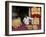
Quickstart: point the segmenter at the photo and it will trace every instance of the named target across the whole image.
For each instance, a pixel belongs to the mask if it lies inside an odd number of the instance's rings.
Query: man
[[[30,23],[33,18],[26,16],[23,20],[24,24],[29,25],[29,21]]]

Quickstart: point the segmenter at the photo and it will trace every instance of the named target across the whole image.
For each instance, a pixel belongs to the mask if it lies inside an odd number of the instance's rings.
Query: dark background
[[[24,17],[27,16],[28,16],[29,7],[19,6],[12,6],[12,14],[15,13],[13,14],[17,14],[17,17],[16,15],[14,16],[12,15],[12,19],[19,17],[20,17],[22,22],[23,22]]]

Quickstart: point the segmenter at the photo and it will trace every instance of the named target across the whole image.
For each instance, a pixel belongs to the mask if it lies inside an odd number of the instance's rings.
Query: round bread
[[[12,24],[13,27],[16,28],[20,26],[21,24],[21,19],[19,18],[15,19],[13,19]]]

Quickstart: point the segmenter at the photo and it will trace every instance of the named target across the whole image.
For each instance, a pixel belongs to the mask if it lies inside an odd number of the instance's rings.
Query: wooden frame
[[[5,4],[5,35],[8,36],[14,36],[18,35],[16,36],[21,35],[27,35],[38,34],[44,34],[45,32],[45,3],[39,3],[35,2],[37,3],[33,2],[23,2],[11,1],[6,1]],[[36,4],[43,5],[44,10],[43,8],[44,11],[43,12],[44,14],[43,13],[44,16],[43,22],[44,21],[43,25],[44,23],[43,27],[44,25],[43,32],[39,33],[28,33],[16,34],[9,34],[9,3],[18,3],[29,4]]]

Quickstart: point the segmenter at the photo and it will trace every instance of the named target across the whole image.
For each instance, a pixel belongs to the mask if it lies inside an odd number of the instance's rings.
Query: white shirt
[[[23,21],[24,23],[24,24],[28,25],[29,23],[29,19],[33,20],[32,19],[31,17],[26,17],[28,18],[25,17]]]

